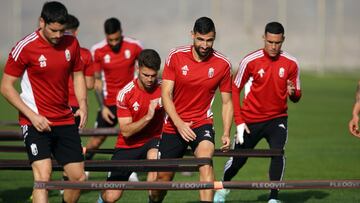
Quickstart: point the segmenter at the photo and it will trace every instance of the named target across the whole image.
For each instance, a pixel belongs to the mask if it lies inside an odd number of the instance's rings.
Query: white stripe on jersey
[[[211,109],[213,108],[211,108],[215,98],[215,95],[214,95],[211,100],[211,102],[208,110],[207,111],[207,118],[209,118],[213,117],[213,113]]]
[[[191,46],[187,45],[188,46],[184,46],[178,47],[176,48],[171,50],[166,61],[166,64],[169,65],[171,58],[173,55],[174,54],[180,52],[187,52],[191,51]]]
[[[264,56],[263,50],[259,50],[245,57],[240,63],[238,71],[236,76],[234,82],[237,87],[240,87],[241,81],[246,68],[248,63],[257,58]]]
[[[284,57],[295,62],[297,66],[297,80],[296,78],[297,83],[296,86],[297,90],[300,90],[300,72],[299,67],[300,67],[298,62],[296,58],[289,54],[289,53],[282,51],[281,56],[285,56]]]
[[[103,95],[105,99],[108,94],[107,89],[107,84],[104,71],[102,69],[100,73],[101,75],[101,79],[103,83]]]
[[[140,41],[129,37],[124,37],[123,40],[129,43],[136,44],[140,47],[143,48],[143,46]]]
[[[127,85],[125,85],[123,89],[119,91],[117,97],[117,101],[123,102],[124,98],[125,98],[125,94],[132,90],[135,86],[134,81],[129,82]]]
[[[93,45],[90,50],[93,60],[94,60],[94,55],[96,50],[105,46],[106,44],[107,46],[107,42],[106,39],[103,40]]]
[[[38,38],[38,34],[37,36],[36,32],[33,32],[33,33],[29,35],[22,40],[16,45],[14,49],[11,53],[12,57],[13,57],[14,61],[18,61],[17,60],[23,48],[28,44]]]
[[[227,62],[230,68],[230,70],[232,66],[228,58],[219,52],[214,50],[213,51],[213,55],[221,59],[222,59],[226,62]]]
[[[28,75],[27,71],[26,69],[22,77],[21,82],[21,88],[22,92],[20,95],[21,98],[26,105],[36,113],[39,114],[38,109],[36,105],[34,96],[32,88]]]

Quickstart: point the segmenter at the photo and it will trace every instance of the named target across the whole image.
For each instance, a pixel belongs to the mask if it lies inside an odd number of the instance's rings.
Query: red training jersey
[[[94,75],[93,63],[91,53],[88,49],[84,48],[81,47],[80,52],[81,59],[83,63],[84,64],[83,69],[84,76],[93,77]],[[70,77],[69,80],[69,105],[73,107],[79,107],[79,106],[75,93],[74,89],[74,85],[72,77]]]
[[[268,55],[263,49],[261,49],[248,55],[242,59],[232,85],[232,89],[235,121],[236,125],[243,123],[253,123],[265,121],[278,117],[287,116],[287,99],[288,95],[287,86],[287,81],[290,80],[295,86],[295,94],[289,98],[294,102],[297,102],[301,97],[299,65],[296,59],[288,53],[282,51],[277,57],[273,58]],[[242,106],[240,106],[240,92],[245,87],[244,97]]]
[[[117,116],[121,118],[122,117],[131,117],[133,122],[135,122],[143,118],[147,114],[150,102],[152,100],[161,98],[161,93],[160,84],[157,84],[156,88],[152,92],[148,92],[142,89],[138,85],[138,79],[134,79],[134,80],[127,84],[123,89],[119,91],[117,98]],[[142,146],[149,141],[154,138],[159,138],[162,132],[163,123],[165,112],[162,106],[158,105],[155,110],[154,116],[150,122],[141,130],[128,138],[124,138],[121,132],[121,124],[120,127],[120,131],[117,139],[116,148],[134,148]]]
[[[118,53],[113,52],[111,48],[108,44],[106,40],[104,40],[94,45],[91,49],[94,59],[94,66],[95,71],[101,71],[102,78],[103,84],[104,100],[104,104],[108,106],[116,105],[116,98],[118,91],[124,87],[128,83],[134,79],[135,66],[137,58],[142,50],[142,46],[139,41],[127,37],[123,37],[120,50]]]
[[[53,126],[62,125],[74,124],[74,118],[68,103],[68,82],[71,72],[81,71],[83,64],[80,58],[80,49],[78,41],[75,37],[68,35],[64,35],[58,45],[52,45],[41,37],[38,30],[27,36],[17,43],[10,53],[4,71],[5,73],[15,77],[21,77],[21,92],[20,96],[24,103],[35,112],[45,117],[51,122]],[[31,125],[31,121],[20,112],[19,121],[21,125]]]
[[[204,61],[199,62],[195,61],[192,51],[193,46],[184,46],[175,49],[170,52],[165,65],[163,73],[163,80],[170,80],[174,81],[173,96],[173,101],[177,112],[181,119],[186,122],[191,122],[195,123],[190,128],[195,128],[205,124],[213,124],[212,115],[211,106],[215,96],[216,89],[219,87],[221,92],[231,92],[231,64],[227,58],[218,52],[214,50],[210,54]],[[163,131],[167,133],[176,133],[176,128],[169,116],[165,122]]]

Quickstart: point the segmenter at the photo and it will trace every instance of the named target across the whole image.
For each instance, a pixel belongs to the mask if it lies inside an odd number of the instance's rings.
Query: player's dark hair
[[[68,17],[66,25],[66,29],[69,30],[74,30],[78,29],[79,25],[80,27],[80,23],[79,21],[74,15],[68,14]]]
[[[44,21],[46,24],[53,23],[65,24],[67,21],[68,13],[66,8],[62,3],[54,1],[52,1],[44,3],[41,13],[41,16],[40,16]]]
[[[215,34],[215,26],[213,22],[210,18],[206,17],[202,17],[196,20],[193,28],[193,32],[195,33],[206,34],[210,32],[214,32]]]
[[[139,67],[143,67],[144,66],[156,71],[157,71],[160,69],[161,61],[159,54],[154,50],[152,49],[143,49],[138,58],[138,61]]]
[[[284,28],[281,23],[277,22],[271,22],[267,24],[265,28],[265,35],[266,33],[277,34],[284,34]]]
[[[107,19],[104,24],[104,28],[105,34],[110,35],[108,34],[113,34],[119,31],[121,32],[122,31],[121,29],[121,25],[120,21],[116,18],[112,17],[112,18]]]

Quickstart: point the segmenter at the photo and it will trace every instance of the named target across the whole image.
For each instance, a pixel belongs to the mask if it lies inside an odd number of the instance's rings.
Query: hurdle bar
[[[259,190],[280,189],[285,190],[292,189],[356,189],[360,188],[360,180],[301,180],[299,181],[293,180],[291,181],[233,181],[197,182],[138,182],[116,181],[82,181],[84,182],[76,181],[52,181],[46,182],[42,181],[34,182],[34,189],[45,189],[49,190],[70,189],[95,190],[105,190],[109,189],[114,190],[147,190],[151,189],[156,190],[191,190],[214,189],[232,189],[253,190],[251,189]]]
[[[241,149],[231,150],[224,152],[219,149],[215,149],[214,154],[214,156],[219,157],[264,157],[283,156],[284,154],[284,150],[278,149]],[[26,152],[26,151],[25,147],[19,146],[1,146],[0,144],[0,152]],[[85,151],[91,153],[106,154],[112,154],[114,153],[114,149],[89,149]],[[185,154],[186,155],[193,155],[192,150],[188,149]]]
[[[102,135],[113,136],[117,136],[119,132],[119,129],[115,128],[87,128],[85,129],[79,130],[80,137],[81,136],[87,137],[90,136],[98,136]],[[23,136],[20,130],[0,130],[0,141],[14,141],[23,140]]]
[[[174,159],[138,160],[91,160],[85,161],[85,171],[92,171],[105,172],[117,170],[125,170],[139,172],[164,171],[172,171],[176,172],[181,171],[198,171],[200,166],[205,165],[212,165],[212,159],[206,158],[184,158],[180,159]],[[0,160],[0,170],[32,170],[28,160]],[[63,171],[63,167],[53,160],[52,163],[52,167],[54,171]]]
[[[3,120],[1,121],[0,122],[0,126],[19,126],[19,125],[18,121],[9,121]]]

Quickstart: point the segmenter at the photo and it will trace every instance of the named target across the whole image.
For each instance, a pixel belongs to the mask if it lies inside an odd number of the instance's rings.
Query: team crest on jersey
[[[71,55],[69,50],[67,48],[65,51],[65,57],[67,61],[70,61],[71,59]]]
[[[38,153],[37,145],[33,143],[33,144],[30,145],[31,150],[32,154],[32,155],[36,156]]]
[[[131,57],[131,51],[128,49],[126,49],[124,53],[125,58],[128,59]]]
[[[279,77],[282,77],[280,78],[284,77],[285,70],[282,66],[279,70]]]
[[[136,100],[135,102],[132,106],[134,110],[134,111],[138,111],[139,110],[139,106],[140,106],[138,102]]]
[[[45,56],[43,55],[41,55],[38,60],[41,68],[43,68],[47,66],[46,61],[47,60]]]
[[[210,67],[208,71],[208,78],[213,78],[214,74],[214,68]]]
[[[104,63],[110,63],[110,60],[111,58],[109,54],[106,54],[103,59],[104,59]]]
[[[184,66],[181,68],[182,72],[183,75],[186,76],[189,70],[186,64],[185,66]]]

